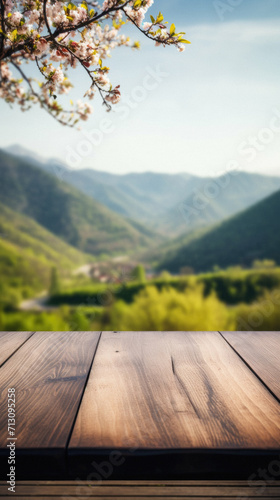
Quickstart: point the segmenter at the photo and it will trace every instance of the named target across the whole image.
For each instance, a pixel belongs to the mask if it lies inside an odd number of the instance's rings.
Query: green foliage
[[[149,331],[166,330],[215,330],[219,329],[224,330],[229,329],[233,326],[226,308],[223,304],[218,301],[214,294],[212,294],[205,298],[203,292],[202,287],[196,287],[179,292],[169,287],[164,288],[160,292],[156,287],[148,286],[145,290],[141,292],[135,299],[132,305],[128,305],[121,301],[117,302],[112,308],[110,312],[110,326],[112,329]]]
[[[70,330],[70,322],[68,323],[65,319],[61,313],[50,313],[46,312],[36,313],[23,312],[9,313],[2,313],[1,319],[2,323],[2,329],[6,331],[66,331]]]
[[[241,302],[250,303],[260,297],[268,290],[272,290],[277,287],[280,287],[280,269],[270,270],[249,271],[239,270],[238,268],[226,271],[221,271],[217,273],[210,273],[203,275],[199,275],[197,278],[198,283],[202,283],[204,286],[206,295],[215,292],[218,298],[225,303],[232,305],[237,304]]]
[[[254,331],[280,331],[280,293],[279,288],[271,292],[267,292],[256,302],[251,305],[243,304],[237,307],[236,314],[236,320],[237,330]]]
[[[75,289],[69,288],[51,299],[66,304],[50,312],[39,313],[4,311],[0,308],[0,325],[2,330],[107,330],[111,329],[132,330],[226,330],[280,330],[280,269],[274,270],[246,271],[234,270],[182,278],[159,279],[148,283],[129,283],[124,286],[97,284]],[[10,300],[16,300],[15,296]]]
[[[167,273],[163,273],[159,278],[146,283],[140,282],[130,282],[120,285],[90,284],[86,286],[64,289],[58,294],[51,297],[50,304],[58,306],[63,304],[67,304],[73,306],[82,304],[87,305],[106,305],[106,296],[111,295],[111,301],[121,300],[129,304],[132,303],[136,295],[150,285],[154,286],[160,291],[168,284],[169,287],[181,292],[187,288],[197,284],[203,286],[205,297],[214,292],[221,301],[227,304],[232,305],[242,302],[250,303],[264,294],[266,290],[271,290],[280,286],[280,269],[252,271],[247,271],[233,269],[229,271],[222,271],[215,273],[209,273],[196,276],[173,277]]]
[[[60,285],[59,281],[58,272],[56,267],[52,267],[51,271],[50,280],[49,295],[51,296],[59,293],[60,289]]]
[[[146,275],[144,267],[141,265],[137,265],[133,271],[132,272],[132,279],[140,283],[145,283],[146,281]]]
[[[104,312],[103,308],[81,307],[73,309],[67,306],[64,306],[54,311],[49,312],[5,312],[0,307],[0,329],[6,331],[37,331],[73,331],[98,330],[103,321]]]
[[[275,267],[276,265],[275,261],[271,260],[266,259],[262,260],[255,260],[253,263],[253,268],[258,269],[270,269]]]

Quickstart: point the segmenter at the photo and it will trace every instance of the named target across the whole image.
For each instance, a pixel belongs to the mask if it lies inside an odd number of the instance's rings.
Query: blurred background
[[[123,27],[125,32],[142,43],[140,52],[124,48],[116,50],[109,62],[112,84],[121,86],[122,100],[108,115],[96,97],[94,103],[95,112],[80,130],[66,129],[38,108],[24,113],[1,101],[0,174],[0,330],[280,330],[280,171],[279,164],[280,124],[279,72],[280,52],[280,3],[276,0],[244,0],[239,2],[199,0],[156,0],[149,13],[156,15],[160,12],[192,41],[183,54],[170,47],[156,47],[131,27]],[[83,72],[79,70],[70,75],[75,85],[72,94],[63,100],[81,98],[89,85]],[[30,68],[30,75],[35,76],[36,69]]]

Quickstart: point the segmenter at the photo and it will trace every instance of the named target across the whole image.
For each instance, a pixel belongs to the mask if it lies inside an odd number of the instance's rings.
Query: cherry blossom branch
[[[2,55],[4,46],[5,30],[5,22],[4,18],[5,12],[5,2],[4,0],[0,0],[0,5],[1,23],[1,27],[2,33],[0,34],[1,36],[0,55],[1,53]]]
[[[129,38],[120,33],[122,26],[129,20],[144,36],[160,45],[173,45],[182,51],[187,40],[182,39],[182,33],[176,34],[174,23],[168,30],[161,12],[155,19],[151,16],[152,23],[142,23],[154,0],[104,0],[101,8],[95,0],[29,0],[0,0],[1,25],[0,34],[0,96],[9,104],[18,103],[24,112],[37,102],[62,124],[74,126],[79,119],[86,120],[92,111],[90,103],[78,101],[76,107],[69,111],[64,110],[57,100],[57,94],[67,94],[72,86],[66,73],[69,67],[75,68],[80,64],[90,79],[91,85],[84,97],[93,98],[97,91],[109,111],[112,104],[118,103],[121,97],[119,85],[113,87],[108,78],[110,68],[102,62],[111,55],[111,50],[120,46],[128,46],[139,49],[139,42],[130,43]],[[35,62],[44,81],[38,82],[39,90],[35,92],[32,84],[35,80],[27,77],[21,67],[22,62]],[[13,78],[11,68],[15,68],[22,76],[22,80]],[[28,84],[29,92],[26,91],[22,81]],[[103,23],[107,18],[108,24]],[[70,100],[71,106],[75,105]],[[93,11],[97,6],[97,12]]]
[[[34,90],[30,80],[25,74],[21,68],[15,62],[11,62],[11,64],[15,67],[22,77],[27,83],[29,87],[31,94],[38,99],[38,103],[39,102],[41,107],[60,123],[63,125],[67,125],[71,127],[75,126],[73,125],[69,125],[58,117],[55,117],[47,104],[42,99]],[[64,114],[68,112],[64,110]]]

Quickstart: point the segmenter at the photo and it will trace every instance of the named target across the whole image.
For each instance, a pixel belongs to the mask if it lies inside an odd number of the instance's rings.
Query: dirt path
[[[54,309],[56,309],[52,306],[48,306],[47,303],[49,297],[46,290],[42,292],[41,292],[39,296],[29,299],[22,301],[19,307],[20,311],[50,311]]]

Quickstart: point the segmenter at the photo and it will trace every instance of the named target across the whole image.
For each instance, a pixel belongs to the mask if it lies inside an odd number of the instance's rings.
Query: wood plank
[[[179,467],[191,470],[200,459],[192,455],[192,463],[183,459],[182,455],[174,459],[174,452],[217,451],[237,452],[241,450],[278,450],[280,446],[280,419],[279,404],[225,341],[218,332],[103,332],[99,347],[70,441],[68,453],[72,473],[93,471],[89,464],[99,453],[116,449],[124,451],[123,459],[127,462],[130,454],[134,457],[142,455],[142,462],[137,462],[137,468],[145,464],[150,471],[154,463],[150,452],[171,452],[173,457],[169,467]],[[226,462],[225,466],[232,467],[232,461],[220,455],[219,466]],[[205,459],[205,465],[213,466],[213,453]],[[113,474],[122,468],[112,467]],[[159,459],[155,457],[154,462],[159,468]],[[149,452],[149,456],[143,457],[143,452]],[[241,459],[240,468],[245,466]]]
[[[150,486],[167,485],[176,487],[185,485],[192,486],[222,486],[235,487],[248,485],[248,481],[240,480],[186,480],[159,481],[153,480],[102,480],[102,486],[135,486]],[[38,480],[34,481],[30,480],[17,480],[17,485],[33,485],[40,486],[38,485],[57,486],[71,486],[79,484],[93,485],[91,486],[99,485],[99,482],[90,480],[83,481],[78,479],[74,480],[67,480]],[[272,483],[273,487],[280,487],[279,481],[273,481]],[[6,485],[6,482],[0,481],[0,487]]]
[[[199,500],[245,500],[249,497],[241,498],[234,496],[228,496],[224,497],[214,495],[216,496],[198,497],[192,497],[188,496],[178,497],[188,500],[192,499]],[[106,496],[108,495],[100,497],[96,496],[94,498],[105,500],[113,500],[111,499],[118,500],[133,500],[143,500],[143,497],[137,495],[132,497]],[[61,496],[43,496],[39,495],[41,496],[31,497],[35,500],[61,500]],[[178,498],[177,496],[167,497],[152,496],[150,497],[144,497],[150,500],[157,500],[160,498],[165,498],[165,500],[177,500]],[[250,497],[249,496],[250,500],[259,500],[260,497],[264,500],[271,500],[271,497],[256,495],[258,496]],[[23,496],[19,496],[12,494],[13,500],[29,500],[30,497]],[[67,497],[67,500],[77,500],[77,498],[74,494],[73,496]],[[91,497],[79,496],[79,500],[86,500]]]
[[[118,483],[105,481],[101,484],[90,481],[80,481],[76,480],[66,485],[64,481],[56,482],[46,482],[38,481],[27,484],[17,482],[16,489],[16,498],[82,498],[117,498],[121,499],[126,498],[163,498],[167,499],[184,498],[209,498],[231,498],[229,499],[246,498],[252,500],[258,498],[269,498],[280,499],[280,483],[272,480],[269,484],[261,483],[256,481],[256,485],[250,485],[248,481],[237,481],[226,484],[225,480],[205,485],[205,481],[198,481],[156,482],[152,485],[147,485],[146,481],[140,482],[135,482],[133,487],[131,482],[123,481]],[[4,482],[0,482],[0,498],[7,498],[7,486]]]
[[[32,476],[37,469],[44,479],[44,473],[52,477],[52,473],[59,478],[65,467],[65,449],[83,391],[100,335],[100,332],[37,332],[0,368],[0,446],[3,457],[3,467],[7,468],[6,452],[7,438],[7,389],[13,386],[16,390],[16,446],[18,478],[25,477],[25,471]]]
[[[249,332],[220,332],[224,337],[253,370],[258,375],[277,398],[280,402],[280,332]]]
[[[1,348],[0,353],[0,368],[10,356],[28,339],[33,335],[33,332],[0,332],[0,344]]]
[[[242,486],[223,486],[219,485],[209,486],[194,485],[190,486],[187,483],[183,486],[175,486],[168,483],[159,483],[153,486],[131,486],[124,484],[118,486],[91,484],[85,483],[81,484],[75,483],[70,486],[58,485],[16,485],[16,495],[29,497],[43,495],[52,497],[53,496],[68,496],[101,497],[105,496],[112,497],[116,496],[123,497],[132,497],[136,495],[143,498],[152,497],[162,498],[175,496],[176,497],[203,497],[215,496],[240,498],[241,497],[249,498],[264,495],[279,500],[280,496],[280,486],[273,486],[267,485],[266,487],[258,485],[250,488],[246,483]],[[0,498],[7,493],[7,485],[0,487]]]

